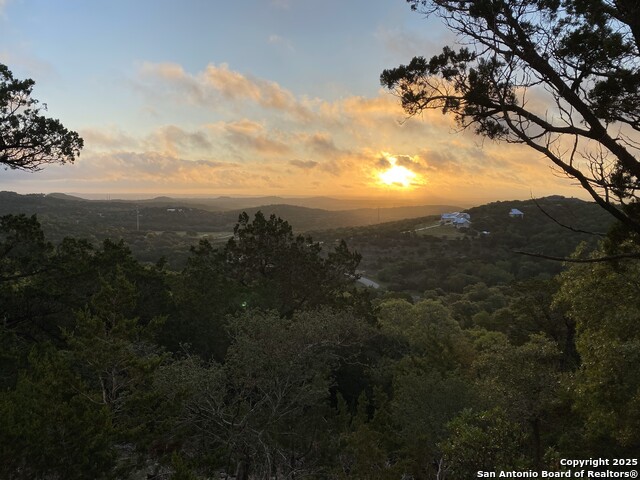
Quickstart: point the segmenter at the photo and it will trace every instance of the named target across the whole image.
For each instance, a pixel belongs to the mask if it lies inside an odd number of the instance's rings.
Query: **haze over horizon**
[[[215,5],[193,0],[184,2],[155,1],[86,3],[75,0],[7,0],[0,2],[0,58],[18,78],[35,79],[34,97],[48,105],[49,113],[85,138],[85,149],[74,165],[50,165],[37,174],[8,169],[0,174],[0,189],[21,193],[60,192],[77,195],[198,196],[328,196],[340,198],[370,198],[383,205],[448,203],[472,205],[494,200],[521,199],[557,194],[584,198],[584,191],[563,177],[552,174],[548,160],[524,147],[483,142],[469,132],[457,132],[451,118],[434,111],[408,120],[397,99],[379,87],[380,71],[409,61],[413,55],[431,56],[453,39],[437,20],[426,20],[399,0],[305,2],[301,0],[253,1]]]

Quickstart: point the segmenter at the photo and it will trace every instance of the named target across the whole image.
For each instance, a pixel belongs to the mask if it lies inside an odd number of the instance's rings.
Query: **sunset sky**
[[[160,195],[328,195],[338,197],[380,197],[393,202],[473,204],[493,200],[537,197],[552,194],[581,195],[582,190],[551,170],[549,161],[526,148],[496,144],[456,130],[451,118],[434,111],[408,120],[395,98],[379,86],[380,71],[409,61],[413,55],[433,56],[454,39],[435,19],[426,19],[412,11],[404,0],[259,0],[237,1],[181,0],[0,0],[0,58],[18,78],[30,77],[36,81],[34,96],[48,105],[48,113],[82,135],[86,146],[75,165],[49,166],[39,173],[0,170],[0,190],[39,192]]]

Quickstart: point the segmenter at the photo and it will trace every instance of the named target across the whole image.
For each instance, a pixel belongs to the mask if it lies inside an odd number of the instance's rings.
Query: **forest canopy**
[[[138,262],[123,241],[106,240],[99,244],[68,237],[56,245],[48,241],[35,217],[5,216],[0,219],[0,299],[2,303],[0,382],[0,477],[76,479],[87,478],[206,478],[218,471],[245,480],[272,476],[344,479],[383,478],[466,479],[478,469],[557,470],[556,458],[633,454],[640,447],[635,406],[640,380],[636,374],[637,338],[633,324],[640,311],[631,280],[638,277],[635,264],[579,264],[553,278],[548,267],[520,264],[491,255],[539,227],[507,216],[501,203],[485,207],[486,222],[505,218],[494,238],[436,239],[366,228],[366,236],[388,251],[391,244],[406,253],[416,247],[431,249],[430,276],[448,279],[440,285],[428,281],[427,290],[376,291],[356,286],[360,256],[340,240],[328,248],[307,236],[296,235],[287,221],[274,217],[240,215],[232,240],[216,247],[205,239],[191,249],[185,268],[173,272],[161,258],[156,264]],[[627,298],[623,311],[610,308],[616,294]],[[539,239],[562,239],[550,230]]]

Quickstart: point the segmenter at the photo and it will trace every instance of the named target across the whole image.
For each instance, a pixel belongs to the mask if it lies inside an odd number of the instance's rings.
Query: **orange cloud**
[[[150,131],[136,136],[113,127],[87,129],[82,132],[87,142],[87,148],[76,165],[67,170],[67,181],[94,185],[107,182],[111,191],[142,187],[176,189],[252,194],[274,192],[294,194],[369,195],[411,195],[419,201],[438,196],[461,202],[475,198],[520,198],[557,192],[565,194],[572,189],[567,180],[553,176],[545,159],[523,147],[485,142],[468,132],[458,132],[450,117],[435,111],[428,111],[418,118],[407,119],[396,98],[383,91],[372,97],[353,96],[331,101],[295,95],[277,83],[237,72],[225,64],[207,66],[203,71],[194,74],[173,63],[145,63],[140,66],[137,88],[152,100],[148,104],[158,110],[158,119],[171,118],[170,123],[161,123]],[[419,175],[419,181],[412,181],[411,188],[391,192],[381,187],[378,174],[391,166],[381,152],[390,152],[397,166]],[[42,177],[52,182],[61,181],[59,170],[47,170]],[[179,114],[186,119],[181,124]]]
[[[217,108],[220,99],[231,101],[246,101],[251,102],[264,108],[277,110],[289,113],[303,119],[308,118],[311,113],[302,103],[298,102],[292,93],[274,82],[245,75],[239,72],[231,70],[227,64],[223,63],[219,65],[209,64],[203,72],[193,75],[188,73],[179,65],[167,63],[156,64],[144,62],[139,70],[139,78],[144,81],[150,80],[167,84],[179,100],[179,91],[185,93],[189,103]],[[154,85],[143,84],[142,88],[153,89]]]
[[[276,131],[269,132],[259,123],[244,119],[239,121],[231,122],[221,122],[208,126],[210,133],[214,135],[221,135],[226,141],[228,146],[234,151],[236,155],[243,156],[243,150],[250,149],[254,153],[259,153],[265,155],[283,155],[290,152],[290,147],[279,138],[282,135]]]
[[[288,162],[294,166],[305,170],[315,168],[318,164],[318,162],[309,160],[310,161],[303,161],[295,159]]]

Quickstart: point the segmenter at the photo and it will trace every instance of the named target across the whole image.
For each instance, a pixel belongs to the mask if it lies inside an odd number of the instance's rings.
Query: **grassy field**
[[[438,224],[424,225],[418,225],[414,231],[417,235],[424,236],[432,236],[440,238],[451,239],[455,239],[464,237],[463,231],[457,229],[451,225],[442,225]]]

